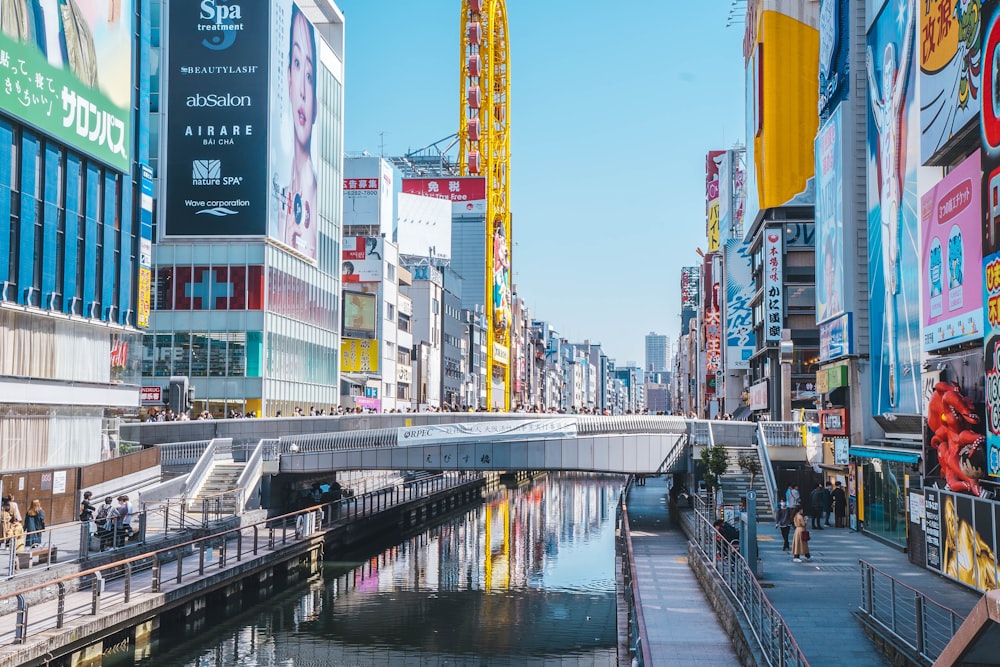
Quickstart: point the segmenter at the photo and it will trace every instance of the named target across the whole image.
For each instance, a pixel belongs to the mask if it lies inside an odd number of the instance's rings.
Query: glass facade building
[[[197,230],[170,231],[177,207],[160,210],[155,231],[153,297],[150,330],[143,340],[142,385],[165,387],[171,376],[187,376],[195,390],[194,415],[206,410],[217,418],[236,412],[260,416],[291,415],[295,407],[327,409],[339,403],[341,292],[340,272],[343,170],[343,17],[332,3],[322,2],[289,11],[272,3],[272,20],[302,14],[315,28],[317,59],[315,70],[315,120],[311,138],[311,159],[316,175],[315,212],[296,199],[296,223],[303,214],[315,222],[316,246],[299,253],[294,240],[250,229],[245,237]],[[167,139],[165,108],[155,94],[152,120],[156,135],[164,135],[158,147],[168,160],[152,160],[157,167],[187,156]],[[203,185],[204,181],[165,180],[163,169],[157,171],[160,198],[173,197],[165,190]],[[169,74],[191,67],[179,52],[169,70],[154,77],[157,91],[170,90]],[[193,163],[228,174],[236,174],[236,161],[194,159]],[[206,227],[226,213],[221,207],[203,212]],[[268,90],[261,101],[273,107],[275,98],[288,96],[288,91]],[[206,196],[232,197],[223,181]],[[154,3],[154,21],[158,26],[168,6]],[[161,50],[179,42],[159,41],[159,31],[154,31],[154,49]],[[287,40],[287,32],[276,30],[271,39]],[[266,135],[266,128],[254,127],[254,133]],[[255,165],[241,165],[247,175]],[[254,35],[239,35],[237,39],[250,40]],[[259,147],[247,140],[250,150]]]
[[[146,167],[148,147],[149,51],[150,26],[143,3],[124,0],[119,14],[88,19],[101,24],[98,36],[89,36],[91,51],[60,65],[31,43],[19,44],[7,35],[0,36],[0,59],[20,62],[18,71],[7,72],[7,92],[0,97],[0,468],[7,470],[87,464],[102,459],[113,443],[104,430],[112,417],[136,409],[139,393],[140,326],[144,326],[148,304],[148,259],[150,199],[141,196],[150,186]],[[114,69],[106,51],[117,48],[114,58],[127,64]]]

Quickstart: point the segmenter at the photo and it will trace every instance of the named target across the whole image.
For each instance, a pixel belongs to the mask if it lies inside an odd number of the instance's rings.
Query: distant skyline
[[[618,5],[582,0],[572,3],[507,0],[510,59],[510,188],[513,223],[513,283],[535,318],[545,320],[569,341],[598,343],[619,364],[643,364],[645,336],[650,330],[668,335],[674,345],[680,332],[680,267],[699,263],[697,248],[706,249],[704,178],[706,152],[743,143],[744,78],[742,54],[743,21],[726,28],[731,2],[715,0],[704,3],[667,3],[639,0]],[[345,151],[396,156],[432,144],[456,132],[459,120],[460,0],[415,3],[408,0],[335,0],[345,15]]]

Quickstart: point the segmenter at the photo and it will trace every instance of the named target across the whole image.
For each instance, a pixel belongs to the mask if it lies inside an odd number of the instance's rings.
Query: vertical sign
[[[764,277],[764,336],[766,341],[781,341],[783,303],[782,280],[782,265],[783,259],[782,230],[778,228],[770,228],[765,231],[763,247],[764,253],[763,267]]]
[[[844,313],[843,238],[843,176],[841,156],[842,144],[841,107],[838,106],[818,133],[815,149],[817,183],[816,224],[816,323],[820,324]],[[832,4],[829,0],[824,6]]]
[[[925,523],[924,528],[926,544],[926,568],[941,572],[941,536],[940,513],[940,496],[938,490],[929,488],[924,490],[925,508]]]
[[[981,175],[982,229],[981,236],[983,272],[984,346],[986,381],[987,463],[989,476],[1000,476],[1000,251],[1000,160],[1000,114],[991,102],[980,106],[981,154]],[[1000,69],[1000,2],[988,0],[982,4],[983,27],[983,56],[982,99],[996,100],[1000,91],[994,74]]]
[[[720,192],[720,163],[726,151],[710,151],[706,158],[706,204],[708,252],[717,252],[720,247],[720,204],[719,200]]]
[[[151,234],[153,210],[153,170],[148,164],[141,164],[140,235],[139,268],[137,298],[137,319],[136,323],[139,328],[148,328],[151,306]]]
[[[886,3],[872,25],[867,38],[867,148],[869,171],[867,180],[868,238],[868,279],[870,312],[871,414],[895,413],[918,414],[920,410],[920,267],[917,185],[917,174],[920,136],[916,125],[908,120],[918,111],[914,42],[917,32],[915,17],[919,3],[914,0]]]
[[[749,368],[749,360],[755,348],[755,335],[752,324],[752,314],[749,304],[754,292],[749,251],[749,244],[738,238],[730,238],[725,243],[725,283],[726,305],[725,310],[726,328],[725,332],[727,353],[725,358],[727,370],[742,369]]]

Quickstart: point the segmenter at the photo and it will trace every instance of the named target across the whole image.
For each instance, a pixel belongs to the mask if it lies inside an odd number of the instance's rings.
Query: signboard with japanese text
[[[983,288],[984,322],[985,404],[988,475],[995,477],[1000,476],[1000,252],[991,255],[983,260],[984,272]]]
[[[869,328],[871,400],[870,408],[873,415],[888,413],[918,414],[920,409],[921,352],[920,347],[920,269],[917,171],[920,165],[919,102],[916,97],[917,55],[914,50],[918,1],[885,4],[867,34],[867,127],[866,138],[868,169],[867,186],[868,270],[869,309],[872,315]]]
[[[769,408],[768,385],[766,378],[751,386],[749,390],[750,396],[750,410],[765,410]]]
[[[700,304],[700,272],[699,267],[695,266],[682,267],[681,274],[681,305],[682,309],[696,309]]]
[[[706,157],[706,225],[708,252],[717,252],[720,248],[720,204],[719,200],[720,192],[720,164],[727,151],[709,151]]]
[[[769,228],[764,232],[763,253],[764,325],[764,333],[765,341],[780,341],[783,322],[783,278],[782,267],[783,259],[782,228]]]
[[[163,403],[162,398],[162,388],[158,386],[142,386],[140,389],[140,400],[143,404],[154,403],[159,404]]]
[[[980,151],[976,151],[921,197],[922,265],[923,349],[928,351],[982,338],[983,330],[981,243]]]
[[[394,227],[396,173],[390,163],[378,157],[365,156],[344,158],[343,201],[343,227],[360,225],[379,229],[388,233]]]
[[[131,171],[131,159],[134,23],[136,14],[133,0],[119,0],[110,3],[65,1],[23,1],[4,5],[0,38],[0,110],[125,173]]]
[[[847,312],[820,325],[820,361],[825,362],[847,355],[853,354],[853,344],[852,313]]]
[[[484,215],[486,211],[486,185],[485,178],[478,176],[471,177],[410,178],[403,178],[402,191],[406,193],[444,199],[451,201],[453,215]]]
[[[924,492],[924,510],[926,550],[926,566],[950,579],[980,592],[997,589],[997,559],[998,543],[996,526],[1000,525],[1000,506],[991,500],[955,493],[947,490],[926,488]]]
[[[379,373],[379,341],[375,339],[363,339],[341,338],[341,371],[349,373]]]
[[[713,373],[721,369],[721,314],[719,308],[711,307],[705,311],[705,340],[706,372]]]
[[[138,286],[136,312],[136,325],[140,328],[148,328],[151,309],[152,287],[152,272],[151,268],[152,242],[151,238],[153,210],[153,172],[151,167],[143,163],[140,167],[141,187],[139,233],[140,238]]]
[[[921,123],[920,162],[925,165],[934,163],[935,156],[953,140],[970,131],[980,112],[982,75],[981,25],[982,13],[979,0],[924,0],[917,3],[919,12],[920,119]]]

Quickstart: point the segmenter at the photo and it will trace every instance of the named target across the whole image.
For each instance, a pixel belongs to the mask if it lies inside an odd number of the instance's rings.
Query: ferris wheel
[[[510,79],[507,22],[505,0],[462,0],[461,75],[460,79],[459,166],[462,176],[484,176],[486,189],[486,232],[484,240],[486,251],[485,277],[487,383],[486,390],[487,407],[498,407],[505,411],[510,409],[512,296],[511,283],[511,218],[509,208],[509,152],[508,111]],[[502,396],[495,396],[495,387],[502,387]]]

